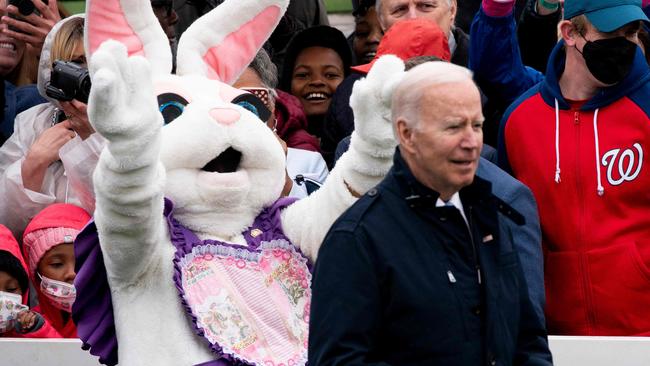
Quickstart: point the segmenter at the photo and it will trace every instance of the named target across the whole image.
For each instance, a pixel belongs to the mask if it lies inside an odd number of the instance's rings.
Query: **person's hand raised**
[[[61,20],[58,10],[57,0],[50,0],[47,5],[41,0],[31,0],[40,15],[37,15],[34,11],[31,15],[23,16],[18,10],[18,8],[12,5],[7,6],[7,12],[12,15],[16,16],[18,19],[13,18],[6,15],[1,18],[2,23],[8,24],[8,27],[2,29],[3,34],[18,40],[22,40],[35,49],[37,56],[41,52],[45,38],[54,25]]]

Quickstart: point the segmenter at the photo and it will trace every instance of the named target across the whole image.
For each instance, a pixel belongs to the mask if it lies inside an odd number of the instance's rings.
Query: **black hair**
[[[4,271],[17,280],[21,289],[23,294],[27,292],[28,286],[28,279],[27,274],[25,270],[18,259],[14,255],[9,252],[4,250],[0,250],[0,271]]]
[[[353,10],[352,15],[356,18],[365,16],[369,9],[374,6],[376,5],[376,0],[353,0],[352,2]]]
[[[311,47],[322,47],[334,50],[340,57],[343,63],[345,77],[349,76],[352,57],[352,51],[343,33],[338,29],[328,26],[321,25],[308,28],[301,31],[294,36],[288,44],[282,70],[280,81],[279,88],[290,93],[291,89],[291,82],[296,59],[302,50]]]

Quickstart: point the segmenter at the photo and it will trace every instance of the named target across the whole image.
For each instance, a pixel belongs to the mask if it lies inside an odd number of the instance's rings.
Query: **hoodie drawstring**
[[[593,125],[595,142],[596,160],[597,185],[597,192],[600,197],[604,194],[604,187],[602,186],[601,177],[600,161],[599,142],[599,137],[597,125],[597,121],[599,109],[596,109],[594,114]]]
[[[560,177],[560,108],[556,97],[555,102],[555,183],[559,183],[563,180]],[[599,196],[605,195],[605,189],[602,183],[602,178],[600,175],[600,147],[598,144],[598,108],[594,113],[594,144],[596,147],[596,167],[597,191]]]
[[[604,188],[602,184],[600,165],[599,137],[597,124],[599,109],[596,109],[594,113],[593,125],[595,142],[597,183],[597,194],[600,196],[604,195]],[[561,178],[559,144],[559,107],[558,100],[555,98],[555,151],[556,157],[555,180],[556,183],[561,183]]]
[[[561,179],[560,174],[560,165],[559,142],[559,105],[557,99],[555,99],[555,148],[556,158],[555,181],[556,183],[560,183]]]
[[[70,203],[68,202],[69,184],[69,180],[67,179],[67,175],[65,171],[64,170],[64,174],[62,174],[66,177],[66,181],[65,198],[64,203]]]

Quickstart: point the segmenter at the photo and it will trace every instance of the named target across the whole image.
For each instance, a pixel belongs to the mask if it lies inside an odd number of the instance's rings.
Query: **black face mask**
[[[636,44],[628,40],[624,37],[616,37],[614,38],[602,39],[594,41],[587,41],[583,48],[581,53],[591,74],[598,80],[607,85],[613,85],[623,80],[631,70],[636,51]]]

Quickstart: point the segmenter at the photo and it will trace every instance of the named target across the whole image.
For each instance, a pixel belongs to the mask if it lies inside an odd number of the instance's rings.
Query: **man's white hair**
[[[426,62],[407,71],[393,93],[391,107],[391,119],[395,130],[397,120],[401,118],[406,121],[407,125],[417,130],[422,106],[422,97],[426,89],[440,87],[444,84],[467,81],[473,82],[472,73],[469,69],[444,61],[435,61],[431,62]]]

